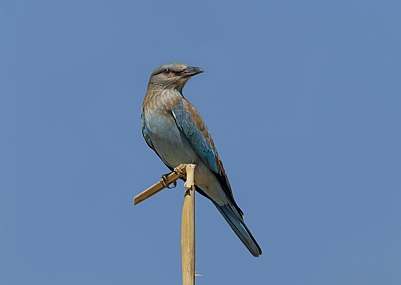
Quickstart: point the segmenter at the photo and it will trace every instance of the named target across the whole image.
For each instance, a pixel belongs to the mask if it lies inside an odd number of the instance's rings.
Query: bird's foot
[[[183,168],[185,169],[185,165],[183,164],[179,165],[178,167],[174,168],[174,172],[181,178],[184,178],[185,176],[185,172],[182,171],[182,167]]]
[[[166,183],[168,182],[167,175],[169,174],[165,174],[161,176],[160,181],[164,187],[169,188],[167,189],[172,189],[176,187],[177,186],[177,182],[175,181],[171,184]],[[171,186],[172,185],[174,186]]]

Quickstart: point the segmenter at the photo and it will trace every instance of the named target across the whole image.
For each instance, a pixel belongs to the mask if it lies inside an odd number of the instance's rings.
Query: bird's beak
[[[190,77],[200,73],[203,73],[204,71],[203,69],[196,67],[194,67],[188,66],[185,70],[181,72],[181,75],[185,77]]]

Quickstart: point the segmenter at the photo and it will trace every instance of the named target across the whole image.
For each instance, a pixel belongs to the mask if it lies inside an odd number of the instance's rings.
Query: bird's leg
[[[177,182],[175,180],[172,184],[174,186],[170,186],[171,184],[167,184],[167,175],[170,173],[166,174],[165,174],[161,176],[160,181],[164,187],[169,188],[167,189],[172,189],[176,187],[177,186]]]
[[[185,178],[185,173],[180,169],[186,165],[182,164],[178,166],[179,167],[174,168],[174,172],[181,178]]]

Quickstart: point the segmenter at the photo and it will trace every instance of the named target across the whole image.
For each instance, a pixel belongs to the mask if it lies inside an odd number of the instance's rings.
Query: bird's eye
[[[163,72],[165,74],[169,74],[170,73],[170,69],[164,69]]]

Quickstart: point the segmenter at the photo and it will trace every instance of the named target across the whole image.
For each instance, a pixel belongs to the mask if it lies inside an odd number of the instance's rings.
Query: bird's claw
[[[181,170],[181,166],[184,166],[182,165],[179,166],[175,168],[174,167],[174,172],[181,178],[185,177],[185,173]]]
[[[173,183],[167,186],[168,189],[172,189],[176,187],[177,186],[177,182],[175,180]],[[172,185],[174,186],[171,186]]]
[[[167,177],[167,174],[165,174],[161,176],[160,181],[164,187],[169,188],[167,189],[172,189],[176,187],[177,186],[177,182],[175,180],[172,184],[168,184],[167,181],[168,181]],[[171,186],[172,185],[174,186]]]

